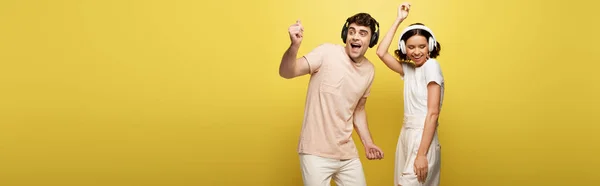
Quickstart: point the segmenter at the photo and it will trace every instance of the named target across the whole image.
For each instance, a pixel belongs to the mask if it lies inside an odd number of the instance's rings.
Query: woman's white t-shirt
[[[402,63],[404,74],[405,75],[400,77],[404,80],[404,111],[405,115],[418,115],[425,116],[427,113],[427,99],[428,93],[427,86],[430,82],[434,82],[440,85],[441,89],[440,106],[441,110],[444,96],[444,78],[439,63],[434,59],[429,59],[421,66],[416,68],[410,64]]]

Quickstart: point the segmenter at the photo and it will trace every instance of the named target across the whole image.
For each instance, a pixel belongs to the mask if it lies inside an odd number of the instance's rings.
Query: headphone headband
[[[436,46],[437,40],[434,35],[433,31],[427,27],[423,25],[413,25],[404,29],[401,33],[399,37],[399,42],[398,40],[399,46],[399,50],[403,51],[401,52],[405,54],[406,54],[405,48],[405,41],[402,40],[402,38],[406,32],[417,29],[421,29],[427,31],[431,36],[428,43],[430,45],[429,48],[430,53]]]
[[[426,31],[430,33],[433,39],[437,40],[434,35],[433,31],[427,27],[423,25],[413,25],[411,26],[410,26],[404,29],[400,35],[400,39],[401,39],[403,35],[407,32],[411,30],[417,29],[421,29]]]

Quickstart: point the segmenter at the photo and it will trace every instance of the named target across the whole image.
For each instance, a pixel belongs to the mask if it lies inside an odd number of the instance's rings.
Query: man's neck
[[[351,60],[351,62],[358,65],[363,63],[366,59],[366,57],[364,56],[362,56],[357,59],[353,59],[349,54],[351,52],[347,51],[350,50],[346,47],[344,47],[344,51],[349,59]]]
[[[358,59],[354,59],[349,56],[348,56],[354,64],[362,64],[365,60],[366,62],[366,57],[362,56],[364,57],[359,57]]]

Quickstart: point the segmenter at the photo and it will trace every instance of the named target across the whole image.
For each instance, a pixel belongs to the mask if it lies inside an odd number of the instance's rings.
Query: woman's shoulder
[[[433,58],[429,58],[431,59],[428,59],[424,65],[427,66],[440,66],[439,61],[438,63],[437,59]]]
[[[441,67],[439,62],[434,58],[430,58],[432,59],[428,59],[423,66],[425,69],[429,69],[439,71],[441,71]]]

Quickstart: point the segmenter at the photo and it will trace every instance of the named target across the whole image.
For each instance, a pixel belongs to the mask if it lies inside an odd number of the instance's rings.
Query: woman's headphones
[[[413,25],[404,29],[402,33],[400,34],[399,43],[399,50],[404,54],[406,54],[406,50],[405,41],[401,39],[405,33],[411,30],[420,29],[427,31],[431,36],[428,40],[428,46],[429,52],[432,52],[435,48],[437,45],[437,43],[434,35],[432,31],[428,27],[421,25]]]
[[[371,42],[370,40],[369,47],[371,48],[376,45],[378,41],[379,31],[379,26],[378,22],[375,21],[376,30],[374,31],[371,37]],[[341,37],[343,41],[343,43],[346,43],[347,36],[349,24],[348,20],[344,23],[343,28],[341,33]]]

